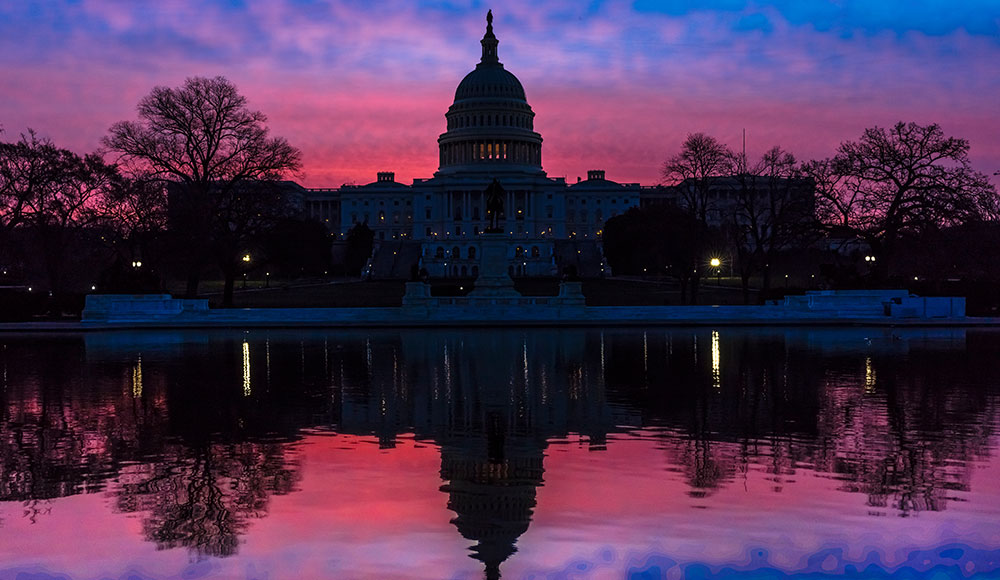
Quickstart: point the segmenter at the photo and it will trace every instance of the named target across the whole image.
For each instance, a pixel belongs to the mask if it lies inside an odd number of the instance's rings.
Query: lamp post
[[[710,259],[710,265],[715,269],[717,276],[717,285],[721,286],[721,261],[719,258],[715,257]]]
[[[245,290],[247,282],[247,272],[249,265],[251,261],[251,257],[249,253],[246,253],[242,258],[243,263],[245,264],[243,275],[243,284],[242,286]]]

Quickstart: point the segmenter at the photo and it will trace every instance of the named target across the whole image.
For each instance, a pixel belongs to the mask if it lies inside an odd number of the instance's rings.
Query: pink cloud
[[[737,147],[746,127],[752,153],[779,143],[803,159],[830,156],[842,140],[857,138],[865,127],[900,121],[939,122],[948,133],[971,139],[973,161],[984,173],[1000,169],[1000,125],[992,98],[1000,89],[1000,79],[993,73],[1000,49],[994,38],[958,30],[942,35],[913,30],[860,33],[853,30],[823,31],[771,7],[760,10],[770,29],[734,29],[753,9],[719,12],[703,10],[681,15],[642,13],[616,3],[593,8],[573,2],[543,4],[513,3],[496,11],[501,60],[522,80],[544,139],[543,162],[551,175],[573,178],[591,168],[605,168],[613,180],[657,183],[659,167],[689,132],[705,131]],[[396,170],[399,181],[431,176],[437,165],[436,140],[457,83],[477,63],[483,24],[480,7],[430,8],[408,3],[366,6],[343,3],[248,2],[246,9],[184,1],[154,4],[107,0],[92,0],[46,11],[27,38],[25,25],[4,35],[6,82],[0,88],[0,122],[10,137],[30,126],[75,151],[93,150],[112,122],[134,117],[135,103],[155,85],[179,85],[187,75],[224,75],[235,81],[254,106],[269,115],[272,132],[287,138],[305,152],[304,184],[325,187],[372,180],[377,170]],[[61,31],[60,18],[80,23]]]

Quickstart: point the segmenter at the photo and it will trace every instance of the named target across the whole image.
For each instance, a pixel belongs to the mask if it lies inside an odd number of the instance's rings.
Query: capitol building
[[[438,137],[439,165],[432,178],[416,179],[409,185],[397,182],[392,171],[379,172],[374,183],[303,190],[307,216],[325,223],[335,237],[342,240],[355,224],[366,223],[375,234],[375,249],[366,274],[383,278],[406,278],[416,268],[435,278],[474,277],[479,274],[482,236],[490,223],[486,205],[486,189],[496,179],[506,195],[498,224],[508,239],[509,273],[514,276],[558,276],[570,268],[585,276],[600,276],[606,268],[599,243],[605,221],[640,203],[640,184],[621,184],[606,179],[604,170],[588,170],[587,179],[568,184],[564,178],[549,177],[543,169],[542,136],[534,130],[534,114],[520,80],[502,65],[492,24],[492,14],[488,14],[480,62],[459,82],[454,99],[446,114],[446,130]]]

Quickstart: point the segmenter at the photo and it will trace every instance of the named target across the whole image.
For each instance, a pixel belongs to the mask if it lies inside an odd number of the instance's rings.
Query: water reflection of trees
[[[644,420],[667,427],[662,441],[670,462],[685,474],[693,496],[702,497],[751,469],[763,469],[778,493],[804,468],[823,472],[838,480],[841,491],[866,494],[873,513],[907,515],[917,511],[944,509],[953,492],[968,490],[972,462],[987,456],[997,413],[997,392],[989,390],[987,380],[1000,372],[995,335],[970,333],[966,350],[965,331],[942,331],[945,336],[888,329],[825,331],[792,330],[772,331],[729,329],[716,338],[714,331],[625,333],[611,339],[608,387],[644,410]]]
[[[87,342],[77,338],[15,341],[3,348],[4,378],[0,435],[0,501],[24,501],[24,516],[33,519],[45,514],[48,500],[74,494],[102,492],[110,495],[119,511],[141,514],[145,536],[162,548],[185,546],[198,555],[232,555],[249,522],[266,514],[269,496],[291,492],[299,478],[297,461],[288,453],[287,445],[314,416],[316,391],[300,385],[271,392],[266,387],[255,393],[244,393],[239,374],[240,340],[231,336],[214,343],[178,344],[176,350],[164,350],[161,343],[114,339],[111,344]],[[140,349],[153,350],[144,357]]]
[[[543,484],[545,452],[552,443],[580,433],[594,451],[608,447],[608,433],[638,427],[659,440],[670,470],[682,476],[695,503],[755,471],[764,473],[774,492],[782,492],[805,469],[827,474],[844,492],[864,494],[873,514],[904,514],[945,508],[955,493],[968,490],[972,462],[989,454],[997,413],[997,392],[983,385],[1000,370],[995,335],[961,332],[936,342],[933,334],[884,330],[552,330],[385,332],[136,333],[10,341],[1,352],[4,382],[0,395],[0,500],[25,502],[26,517],[42,517],[51,499],[77,493],[108,492],[121,512],[141,514],[145,537],[163,548],[184,546],[199,555],[231,555],[254,519],[265,516],[270,496],[293,492],[299,476],[296,456],[289,446],[305,427],[328,426],[341,433],[372,434],[388,449],[404,434],[440,445],[442,485],[458,531],[473,543],[472,552],[494,577],[532,518],[537,487]]]
[[[114,494],[117,509],[127,513],[143,513],[143,534],[160,548],[184,547],[199,555],[229,556],[237,551],[239,535],[246,531],[250,520],[265,517],[270,496],[291,493],[298,479],[297,466],[286,461],[282,444],[246,442],[237,444],[218,444],[189,448],[179,445],[168,445],[156,462],[125,466],[120,473]]]

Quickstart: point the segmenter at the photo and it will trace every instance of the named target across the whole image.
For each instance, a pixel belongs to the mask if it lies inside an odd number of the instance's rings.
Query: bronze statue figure
[[[503,217],[504,209],[505,190],[495,177],[492,182],[487,188],[485,192],[486,198],[486,211],[489,222],[486,232],[494,233],[503,231],[500,225],[500,221]]]

